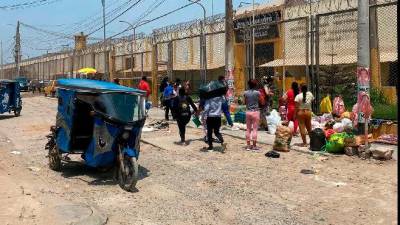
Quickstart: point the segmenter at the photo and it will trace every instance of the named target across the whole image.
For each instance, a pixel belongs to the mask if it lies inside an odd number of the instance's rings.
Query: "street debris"
[[[167,121],[163,120],[156,120],[154,121],[153,121],[145,125],[145,127],[149,128],[153,128],[154,130],[169,129],[169,123]]]
[[[40,168],[36,167],[28,167],[29,170],[35,172],[37,172],[41,170]]]
[[[18,151],[11,151],[10,153],[12,154],[19,155],[22,153]]]
[[[356,147],[347,146],[346,148],[345,146],[345,154],[348,156],[353,156],[358,155],[358,148]]]
[[[299,172],[303,174],[308,174],[306,175],[311,174],[316,174],[316,171],[312,169],[303,169]]]
[[[388,160],[392,159],[392,155],[394,151],[393,149],[389,149],[385,147],[377,146],[373,149],[371,150],[372,154],[372,156],[374,159],[383,160]]]
[[[280,154],[277,152],[272,150],[272,151],[267,152],[265,155],[266,157],[273,158],[280,158]]]
[[[147,126],[143,127],[142,132],[150,132],[154,131],[154,128],[152,127],[145,127]]]

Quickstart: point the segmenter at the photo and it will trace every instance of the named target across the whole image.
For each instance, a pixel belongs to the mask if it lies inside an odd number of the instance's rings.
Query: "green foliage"
[[[389,102],[387,98],[382,91],[376,88],[371,88],[370,91],[370,96],[371,102],[373,105],[377,105],[381,104],[385,105],[389,105]]]
[[[320,85],[319,87],[321,99],[329,94],[332,101],[337,96],[341,96],[345,104],[346,108],[351,110],[352,106],[356,103],[357,97],[356,92],[357,92],[355,71],[356,71],[355,65],[334,65],[330,66],[320,66]]]
[[[378,119],[397,120],[397,107],[396,105],[382,104],[373,104],[374,111],[372,117],[373,118]]]

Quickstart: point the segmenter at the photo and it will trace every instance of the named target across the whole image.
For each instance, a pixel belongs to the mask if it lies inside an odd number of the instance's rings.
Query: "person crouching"
[[[194,112],[197,112],[197,108],[190,96],[188,96],[184,88],[180,88],[178,94],[178,95],[173,101],[173,110],[176,116],[176,120],[178,125],[180,137],[181,139],[181,144],[187,145],[185,137],[186,127],[186,126],[189,122],[191,118],[191,113],[190,106],[193,108]]]

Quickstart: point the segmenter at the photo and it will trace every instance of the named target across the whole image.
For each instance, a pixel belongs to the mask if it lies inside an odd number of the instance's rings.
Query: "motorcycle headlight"
[[[131,134],[127,131],[124,131],[122,135],[122,138],[126,140],[129,138],[129,134]]]

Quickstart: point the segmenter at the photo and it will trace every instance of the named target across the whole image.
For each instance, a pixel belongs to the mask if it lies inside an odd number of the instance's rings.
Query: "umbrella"
[[[97,72],[96,69],[92,68],[83,68],[79,70],[78,69],[78,73],[85,74],[95,74]]]

